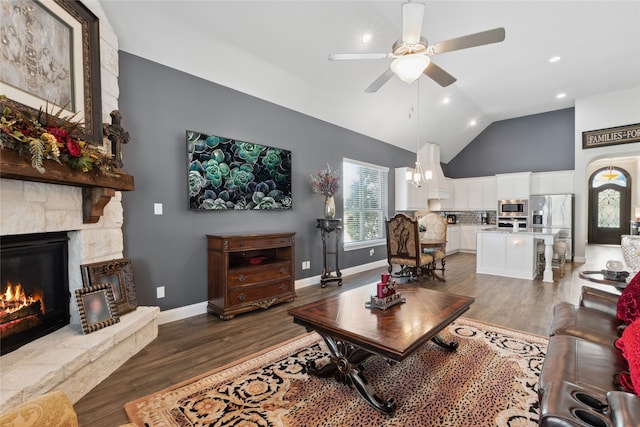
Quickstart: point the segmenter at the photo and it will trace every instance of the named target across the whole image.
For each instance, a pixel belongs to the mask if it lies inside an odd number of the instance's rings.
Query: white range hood
[[[450,193],[449,188],[440,164],[440,146],[432,143],[426,143],[420,150],[418,154],[418,158],[425,172],[430,170],[432,173],[432,179],[427,184],[428,192],[427,190],[428,199],[450,199]]]

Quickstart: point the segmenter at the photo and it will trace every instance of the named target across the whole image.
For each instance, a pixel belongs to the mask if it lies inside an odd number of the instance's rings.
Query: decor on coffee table
[[[394,361],[400,362],[413,354],[418,348],[431,341],[453,353],[458,347],[458,342],[445,342],[438,334],[463,313],[468,310],[474,298],[399,284],[397,291],[402,293],[407,303],[382,310],[369,310],[362,305],[363,301],[376,291],[376,284],[357,288],[294,308],[288,311],[295,322],[321,335],[330,352],[330,362],[321,366],[317,365],[313,359],[309,361],[307,368],[310,373],[322,377],[334,376],[339,381],[349,385],[371,406],[385,414],[392,414],[397,407],[394,398],[382,399],[363,376],[361,363],[373,354],[377,354]]]
[[[85,288],[75,289],[75,296],[82,328],[84,334],[88,334],[112,325],[120,321],[113,295],[112,288],[110,284],[105,283]]]
[[[321,275],[321,287],[326,287],[326,284],[330,282],[337,282],[338,287],[342,285],[342,274],[339,265],[339,257],[340,243],[342,239],[343,232],[342,219],[324,219],[320,218],[316,220],[316,228],[320,229],[323,247],[323,269]],[[335,271],[335,276],[333,273],[327,256],[333,254],[335,257],[335,261],[334,265]],[[330,240],[331,234],[334,234],[334,240],[335,244],[333,248],[328,248],[327,244],[327,240]]]
[[[335,201],[333,196],[339,191],[340,179],[338,174],[330,169],[332,168],[327,163],[327,168],[318,171],[315,176],[313,174],[311,177],[312,190],[316,193],[321,194],[325,196],[324,215],[325,219],[330,220],[334,219],[336,211],[335,208]]]
[[[121,316],[136,309],[138,305],[131,261],[127,258],[121,258],[108,261],[81,265],[83,283],[86,288],[105,283],[111,285],[112,291],[117,309],[117,314]]]
[[[295,260],[295,233],[275,233],[269,234],[207,236],[208,266],[208,312],[218,315],[222,320],[230,320],[237,314],[261,308],[266,309],[276,303],[293,301],[295,297],[294,272]]]
[[[125,405],[129,420],[139,425],[174,427],[188,425],[220,425],[245,422],[250,425],[273,425],[343,427],[368,427],[375,426],[396,427],[437,425],[444,426],[465,426],[536,427],[539,416],[537,396],[537,382],[548,339],[459,317],[441,332],[444,339],[461,343],[455,356],[431,343],[426,343],[403,362],[389,365],[384,357],[374,356],[363,362],[369,382],[383,394],[397,396],[397,409],[393,417],[383,414],[356,397],[350,388],[335,381],[329,381],[308,374],[306,364],[312,358],[319,365],[329,360],[329,352],[316,333],[310,333],[244,358]]]
[[[406,298],[402,297],[399,292],[396,292],[397,284],[395,280],[390,280],[390,273],[381,273],[381,282],[376,283],[376,295],[371,296],[369,301],[365,302],[365,308],[374,308],[386,310],[387,308],[400,303],[406,302]]]

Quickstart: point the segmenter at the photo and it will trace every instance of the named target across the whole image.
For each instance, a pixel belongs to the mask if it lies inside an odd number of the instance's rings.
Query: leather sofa
[[[548,348],[539,381],[538,393],[540,408],[540,426],[551,427],[590,426],[607,427],[640,426],[640,397],[620,389],[620,375],[629,371],[629,365],[623,354],[614,344],[621,335],[626,325],[616,316],[619,295],[592,288],[584,287],[578,306],[562,302],[555,305]]]

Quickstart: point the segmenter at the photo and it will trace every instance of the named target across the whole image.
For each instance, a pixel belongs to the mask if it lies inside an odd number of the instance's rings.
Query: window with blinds
[[[344,213],[344,249],[353,249],[371,246],[375,246],[386,243],[384,221],[388,211],[388,168],[344,158],[343,163],[343,191]]]

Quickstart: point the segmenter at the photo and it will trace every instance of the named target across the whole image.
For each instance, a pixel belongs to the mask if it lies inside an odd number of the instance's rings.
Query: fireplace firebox
[[[70,318],[69,304],[70,300],[68,277],[68,237],[66,231],[57,233],[43,233],[0,237],[0,287],[2,292],[0,296],[0,354],[6,354],[27,343],[69,324]]]

